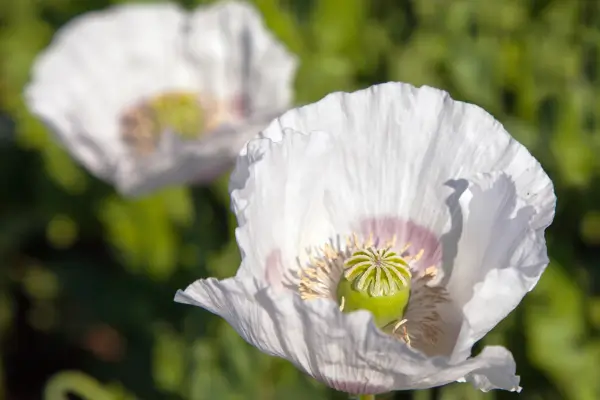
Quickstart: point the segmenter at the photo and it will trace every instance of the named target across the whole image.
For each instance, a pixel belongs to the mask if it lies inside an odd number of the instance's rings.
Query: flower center
[[[374,247],[356,250],[344,263],[344,272],[337,286],[337,298],[341,305],[340,309],[345,312],[363,309],[370,311],[374,315],[377,326],[383,327],[401,318],[408,303],[410,292],[411,273],[409,263],[390,248],[379,249]]]
[[[157,128],[161,131],[167,129],[171,129],[185,139],[193,139],[200,135],[202,126],[204,121],[204,116],[196,95],[191,93],[167,93],[148,100],[148,105],[156,120]]]
[[[221,123],[224,118],[224,107],[219,103],[211,104],[210,110],[202,105],[197,94],[188,92],[167,92],[140,102],[123,113],[120,121],[122,138],[138,153],[146,154],[154,151],[162,135],[168,130],[186,140],[192,140],[200,138],[203,133],[213,129]]]
[[[421,272],[415,265],[424,254],[424,249],[413,255],[408,255],[409,244],[397,250],[395,237],[382,246],[371,237],[365,242],[359,242],[357,235],[351,235],[346,240],[345,246],[340,245],[340,240],[333,241],[320,248],[310,250],[308,264],[301,269],[298,290],[303,299],[328,298],[338,302],[340,311],[347,313],[358,310],[366,310],[373,314],[375,324],[385,332],[421,349],[436,343],[443,330],[443,325],[437,310],[438,305],[449,300],[445,288],[430,285],[437,272],[437,268],[432,266]]]
[[[357,291],[362,292],[367,292],[371,297],[390,296],[404,290],[410,283],[411,276],[409,264],[400,256],[389,248],[379,249],[371,247],[372,248],[362,249],[354,252],[351,257],[346,260],[344,264],[345,267],[344,274],[345,279],[352,282],[352,288]]]

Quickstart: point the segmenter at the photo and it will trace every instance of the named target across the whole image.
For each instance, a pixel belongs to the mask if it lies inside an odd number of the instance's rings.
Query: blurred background
[[[33,60],[59,27],[80,14],[119,2],[104,0],[2,0],[0,8],[0,400],[62,399],[61,387],[78,387],[79,398],[95,400],[333,399],[344,398],[302,374],[285,361],[265,356],[245,343],[223,320],[201,309],[173,303],[174,292],[198,278],[208,276],[227,277],[234,274],[240,260],[233,234],[235,221],[228,209],[227,175],[208,188],[169,188],[138,200],[123,200],[111,187],[90,176],[53,142],[44,127],[28,113],[21,96]],[[315,101],[331,91],[358,89],[391,79],[446,89],[456,99],[473,102],[488,110],[539,159],[554,181],[559,202],[555,222],[546,233],[552,262],[537,287],[511,315],[487,337],[483,344],[503,344],[514,353],[523,388],[521,398],[529,400],[600,400],[600,49],[600,0],[255,0],[269,28],[302,60],[296,82],[296,104]],[[441,389],[393,394],[389,399],[504,399],[519,396],[513,393],[479,393],[468,385],[454,384]],[[180,2],[188,8],[204,2],[190,0]]]

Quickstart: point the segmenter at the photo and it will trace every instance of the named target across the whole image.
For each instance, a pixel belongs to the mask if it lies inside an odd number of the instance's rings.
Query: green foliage
[[[203,276],[232,276],[240,262],[234,236],[235,221],[229,212],[225,176],[210,188],[169,188],[138,200],[126,200],[78,166],[27,111],[21,96],[33,60],[61,25],[81,13],[124,2],[104,0],[0,0],[0,214],[0,330],[1,342],[22,344],[4,347],[0,371],[0,398],[39,398],[45,389],[47,400],[63,399],[70,389],[89,399],[321,399],[337,397],[286,362],[261,354],[242,340],[225,322],[205,311],[172,303],[175,290]],[[358,89],[377,82],[396,80],[445,88],[455,98],[475,103],[489,110],[538,158],[554,180],[559,201],[556,220],[547,234],[552,263],[540,282],[519,308],[485,339],[485,343],[502,343],[514,352],[524,388],[523,399],[600,399],[598,368],[600,364],[600,276],[598,246],[600,240],[600,5],[597,1],[559,0],[376,0],[254,0],[272,31],[302,60],[296,82],[298,104],[316,100],[332,91]],[[512,396],[505,393],[480,393],[465,385],[453,384],[439,391],[399,394],[396,398],[488,399]],[[27,377],[25,384],[3,378],[9,369]],[[186,0],[181,3],[188,7],[209,1]],[[47,363],[26,362],[47,359]],[[86,372],[60,372],[75,369]]]
[[[105,400],[135,400],[135,397],[128,394],[118,385],[110,385],[103,386],[96,380],[83,373],[76,371],[64,371],[55,375],[50,379],[45,387],[44,394],[44,399],[49,400],[62,400],[67,399],[69,394],[74,394],[84,399]]]

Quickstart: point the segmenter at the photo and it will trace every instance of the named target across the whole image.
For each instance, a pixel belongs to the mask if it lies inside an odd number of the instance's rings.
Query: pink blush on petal
[[[396,243],[395,248],[398,252],[410,242],[411,246],[402,255],[414,255],[422,249],[424,250],[423,256],[415,265],[416,270],[420,272],[431,266],[439,266],[442,258],[442,246],[436,235],[427,229],[411,221],[393,217],[365,218],[360,223],[358,232],[365,239],[372,233],[374,240],[384,243],[396,236]],[[264,278],[269,285],[275,288],[285,288],[290,278],[286,273],[283,263],[282,253],[280,249],[273,249],[265,259]]]
[[[437,236],[429,230],[411,221],[395,217],[381,217],[377,218],[370,218],[362,220],[360,224],[360,233],[366,237],[372,234],[375,240],[382,242],[392,239],[396,234],[396,248],[399,252],[406,244],[410,243],[412,245],[403,253],[406,255],[414,255],[422,249],[424,250],[423,256],[416,265],[418,271],[422,271],[431,266],[439,266],[442,258],[442,246]]]
[[[270,286],[277,288],[284,288],[283,279],[283,270],[281,250],[277,249],[272,251],[269,255],[266,260],[265,267],[265,279]]]
[[[389,391],[389,388],[384,387],[370,384],[367,382],[338,381],[337,381],[330,381],[325,383],[334,389],[338,391],[354,395],[370,395],[384,393]]]
[[[237,118],[241,120],[247,117],[249,113],[249,107],[248,102],[245,96],[241,95],[237,95],[232,99],[230,103],[231,109],[231,114]]]

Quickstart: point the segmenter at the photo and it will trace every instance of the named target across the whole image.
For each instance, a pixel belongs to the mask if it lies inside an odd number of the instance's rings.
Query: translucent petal
[[[514,362],[509,352],[496,348],[487,348],[477,357],[451,365],[446,358],[427,358],[404,344],[384,334],[376,328],[369,313],[361,310],[347,315],[339,312],[336,304],[328,300],[304,301],[291,292],[257,288],[251,280],[242,281],[233,278],[222,281],[211,279],[197,281],[176,295],[176,301],[202,307],[223,317],[248,342],[267,354],[286,358],[302,370],[331,387],[344,392],[360,394],[374,394],[397,390],[419,389],[443,385],[466,377],[480,387],[486,389],[497,387],[515,391],[518,387],[518,378],[514,376]]]
[[[445,92],[428,87],[416,88],[406,84],[389,83],[352,93],[335,93],[316,103],[289,111],[274,121],[262,133],[263,138],[251,143],[242,151],[230,183],[233,207],[240,223],[238,235],[243,252],[255,254],[256,278],[263,278],[267,259],[274,260],[280,257],[279,266],[265,269],[278,272],[269,276],[281,276],[281,270],[295,270],[298,266],[297,259],[307,247],[322,245],[334,236],[353,232],[364,233],[367,221],[379,221],[381,226],[392,223],[393,227],[380,230],[397,233],[400,245],[408,242],[425,247],[424,267],[440,262],[443,242],[443,265],[452,266],[462,222],[458,200],[467,186],[466,178],[478,172],[503,171],[515,181],[517,193],[536,210],[531,223],[537,229],[543,229],[553,218],[555,199],[551,182],[537,161],[487,113],[479,107],[450,99]],[[306,155],[306,147],[315,141],[313,135],[328,136],[328,147],[318,154]]]
[[[464,221],[457,254],[447,286],[449,292],[455,305],[462,310],[464,318],[454,353],[455,359],[463,359],[469,356],[471,347],[514,309],[522,299],[536,284],[548,263],[548,259],[543,230],[534,230],[530,225],[530,221],[534,219],[536,210],[518,197],[514,183],[510,177],[501,173],[479,175],[471,180],[469,187],[462,195],[459,202]]]
[[[334,150],[330,135],[316,133],[310,136],[289,132],[288,139],[280,144],[267,139],[260,139],[250,142],[247,147],[247,156],[238,160],[238,166],[231,181],[244,179],[247,183],[245,187],[236,191],[233,196],[239,200],[232,203],[238,219],[239,227],[235,232],[242,254],[249,259],[242,265],[238,273],[240,277],[253,276],[258,279],[267,279],[270,285],[282,286],[284,276],[298,269],[298,256],[308,245],[323,244],[336,233],[329,221],[328,209],[323,202],[324,187],[328,182],[324,177],[327,161]],[[248,169],[238,168],[242,163],[248,163]],[[261,159],[260,165],[253,161]],[[246,174],[245,179],[240,174]]]
[[[516,142],[492,116],[477,106],[452,100],[446,92],[428,87],[417,88],[403,83],[386,83],[352,93],[332,93],[316,103],[289,111],[274,121],[262,132],[262,136],[278,142],[284,140],[289,130],[309,134],[318,130],[334,135],[336,146],[321,179],[329,179],[330,194],[328,201],[334,204],[340,215],[334,215],[342,225],[348,214],[357,215],[366,214],[404,216],[436,233],[444,233],[448,227],[452,205],[440,210],[440,204],[455,200],[463,188],[456,186],[456,179],[468,177],[479,172],[505,171],[514,180],[520,197],[536,208],[537,213],[532,223],[535,229],[546,227],[552,220],[555,200],[551,181],[538,163],[523,146]],[[245,186],[244,171],[234,175],[231,186],[234,191]],[[251,190],[232,194],[234,203],[252,197]],[[246,168],[248,161],[239,163],[239,168]],[[242,150],[241,158],[249,156]],[[334,170],[329,175],[327,169]]]

